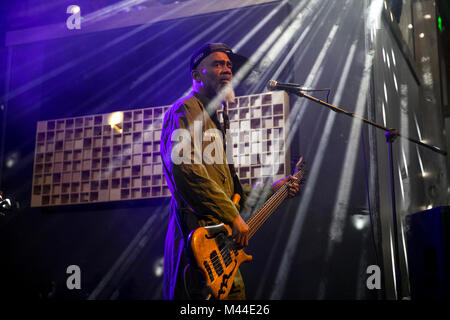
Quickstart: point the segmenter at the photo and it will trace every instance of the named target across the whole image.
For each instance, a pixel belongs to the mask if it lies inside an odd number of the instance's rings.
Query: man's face
[[[230,83],[232,76],[232,64],[227,54],[223,52],[213,52],[204,59],[201,62],[193,72],[193,78],[198,82],[199,88],[206,96],[213,98],[220,90],[224,86]]]

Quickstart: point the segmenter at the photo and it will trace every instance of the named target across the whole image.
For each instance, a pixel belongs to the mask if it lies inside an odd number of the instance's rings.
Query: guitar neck
[[[249,227],[249,240],[253,235],[264,223],[268,218],[278,207],[284,200],[288,197],[289,191],[287,184],[285,184],[267,200],[262,207],[257,210],[250,218],[247,222],[247,224]],[[303,166],[294,176],[301,180],[304,172]]]

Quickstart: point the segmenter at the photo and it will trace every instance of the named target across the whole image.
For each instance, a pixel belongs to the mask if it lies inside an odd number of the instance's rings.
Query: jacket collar
[[[209,103],[211,100],[207,97],[203,95],[199,94],[201,93],[195,92],[193,90],[193,95],[202,102],[202,103],[205,107],[206,109],[206,107]]]
[[[207,97],[196,92],[192,91],[193,96],[200,100],[200,101],[203,105],[205,109],[206,111],[207,109],[207,107],[211,100]],[[217,115],[216,109],[212,110],[214,111],[210,111],[213,113],[206,112],[209,113],[209,116],[219,130],[223,131],[223,127],[221,123],[219,121]]]

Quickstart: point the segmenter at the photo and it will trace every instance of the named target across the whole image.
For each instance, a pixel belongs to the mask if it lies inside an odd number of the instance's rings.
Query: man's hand
[[[247,246],[248,244],[248,239],[249,227],[241,217],[239,214],[233,221],[232,224],[232,237],[237,245],[242,248]]]
[[[275,192],[279,190],[283,185],[287,183],[288,189],[289,194],[288,192],[289,197],[293,197],[297,195],[299,191],[299,179],[294,176],[290,175],[273,183],[273,191]]]

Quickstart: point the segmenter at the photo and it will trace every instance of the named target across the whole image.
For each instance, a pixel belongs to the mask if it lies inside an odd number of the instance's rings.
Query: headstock
[[[305,167],[305,162],[303,161],[303,157],[301,156],[298,162],[297,162],[295,166],[294,173],[295,174],[301,170]]]
[[[300,178],[300,184],[304,184],[305,180],[306,168],[306,162],[304,161],[302,155],[299,160],[295,166],[294,173],[295,176],[299,178]]]

